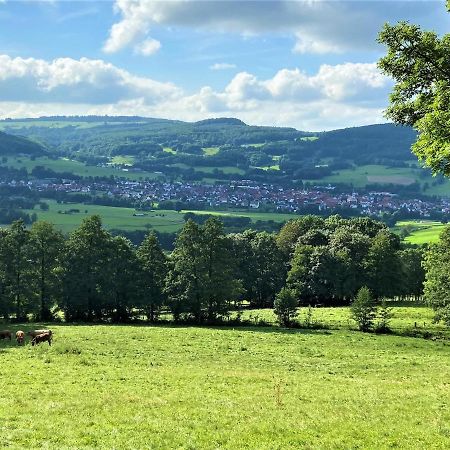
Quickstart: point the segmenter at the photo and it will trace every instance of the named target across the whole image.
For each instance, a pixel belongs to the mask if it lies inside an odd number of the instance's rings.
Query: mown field
[[[118,229],[130,231],[142,229],[151,229],[161,232],[174,232],[180,230],[184,222],[184,214],[187,212],[193,212],[197,214],[209,214],[219,216],[227,216],[248,217],[254,222],[258,220],[266,221],[271,220],[278,222],[283,222],[297,217],[291,214],[271,213],[264,213],[241,211],[226,211],[222,212],[185,210],[180,211],[168,210],[157,210],[144,212],[145,216],[133,216],[137,211],[132,208],[103,206],[99,205],[90,205],[79,203],[60,204],[53,200],[44,200],[50,206],[46,212],[37,207],[31,210],[25,210],[29,213],[36,213],[38,220],[44,220],[52,223],[64,232],[69,232],[78,226],[84,218],[94,214],[98,214],[102,217],[105,228],[110,229]],[[80,212],[70,212],[77,209]]]
[[[442,232],[447,225],[437,221],[417,220],[412,220],[408,221],[398,221],[394,230],[400,232],[403,228],[409,231],[409,235],[404,238],[406,242],[419,245],[427,243],[433,243],[438,241],[440,233]]]
[[[284,330],[274,327],[209,328],[165,326],[95,326],[53,325],[54,346],[20,347],[1,340],[0,439],[3,448],[85,449],[89,448],[128,449],[143,448],[226,449],[358,449],[408,448],[445,449],[450,447],[449,341],[362,333],[348,330]]]

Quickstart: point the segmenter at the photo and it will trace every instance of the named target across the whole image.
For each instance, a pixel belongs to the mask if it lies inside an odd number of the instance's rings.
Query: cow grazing
[[[0,331],[0,339],[8,339],[8,337],[11,342],[12,338],[12,332],[8,330],[2,330],[4,331]]]
[[[41,334],[50,333],[48,334],[52,335],[52,331],[47,329],[42,329],[40,330],[33,330],[28,332],[27,335],[33,338]]]
[[[18,344],[20,345],[24,343],[25,339],[25,333],[22,331],[20,330],[16,332],[16,339]]]
[[[43,342],[47,341],[51,347],[52,335],[50,332],[46,332],[46,333],[39,334],[33,338],[31,342],[32,346],[34,346],[42,342]]]

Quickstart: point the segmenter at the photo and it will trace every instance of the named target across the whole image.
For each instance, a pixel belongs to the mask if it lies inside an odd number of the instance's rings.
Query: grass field
[[[185,449],[445,449],[450,448],[449,341],[367,334],[346,330],[282,330],[274,327],[208,328],[164,326],[87,326],[53,325],[54,346],[18,347],[12,343],[0,341],[2,387],[0,391],[0,440],[3,448],[92,449],[180,448]]]
[[[184,223],[183,215],[187,212],[193,212],[197,214],[209,214],[219,216],[231,216],[248,217],[254,222],[258,220],[266,221],[271,220],[278,222],[283,222],[298,217],[292,214],[264,213],[241,211],[226,211],[222,212],[187,210],[178,211],[170,210],[158,210],[145,212],[146,216],[132,216],[137,211],[133,208],[115,207],[77,203],[60,204],[53,200],[45,200],[49,207],[48,211],[43,211],[37,207],[32,210],[25,210],[29,213],[36,213],[38,220],[44,220],[53,223],[56,227],[64,232],[69,232],[79,225],[83,219],[91,215],[96,214],[101,215],[105,228],[110,229],[119,229],[129,231],[141,229],[151,229],[161,232],[175,232],[179,230]],[[79,210],[79,212],[70,212],[70,210]]]
[[[419,175],[423,172],[418,167],[412,168],[394,168],[378,165],[367,165],[357,167],[353,169],[340,170],[337,174],[331,175],[318,180],[314,180],[315,183],[323,184],[324,183],[351,183],[356,187],[363,187],[369,184],[389,184],[408,185],[417,182],[423,187],[426,182],[429,186],[425,192],[428,195],[433,195],[450,196],[450,181],[445,182],[444,184],[432,185],[434,179],[430,176],[423,178]]]
[[[409,243],[418,245],[428,243],[433,243],[439,241],[439,236],[446,226],[440,222],[421,220],[412,220],[408,221],[401,221],[396,224],[394,231],[400,232],[403,229],[407,229],[410,234],[403,239]]]
[[[165,210],[159,210],[152,212],[146,212],[147,216],[132,216],[137,211],[133,208],[115,207],[96,205],[88,205],[79,203],[59,204],[55,201],[51,200],[45,200],[49,205],[49,211],[43,211],[38,208],[26,211],[30,213],[36,213],[39,220],[44,220],[53,223],[56,227],[64,232],[69,232],[78,226],[84,218],[94,214],[101,215],[104,226],[108,229],[119,229],[129,231],[147,229],[152,229],[162,232],[174,232],[179,230],[184,223],[183,214],[175,211]],[[77,210],[81,211],[78,213],[69,213],[70,210]]]
[[[24,168],[30,173],[35,166],[42,166],[59,173],[64,172],[69,172],[79,176],[87,177],[88,176],[104,176],[108,177],[112,175],[118,177],[126,178],[132,180],[137,180],[146,178],[155,179],[158,175],[153,172],[135,172],[125,171],[111,167],[107,167],[87,166],[83,163],[79,161],[71,160],[64,158],[52,159],[45,157],[38,157],[33,160],[27,157],[8,157],[7,162],[0,162],[1,166],[20,168]],[[129,161],[129,157],[119,157],[122,165],[124,160]]]

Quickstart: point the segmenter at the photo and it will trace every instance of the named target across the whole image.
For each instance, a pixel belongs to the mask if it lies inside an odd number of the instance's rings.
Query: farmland
[[[438,241],[440,234],[447,225],[440,222],[421,220],[412,220],[410,221],[401,221],[397,223],[395,228],[398,232],[404,229],[408,230],[408,234],[404,240],[409,243],[419,245],[427,243],[433,243]]]
[[[285,330],[274,327],[205,328],[173,326],[95,326],[51,325],[56,339],[53,346],[19,347],[0,340],[2,382],[0,421],[0,440],[4,446],[14,448],[149,448],[262,448],[448,448],[450,444],[448,397],[448,341],[435,341],[401,336],[364,334],[343,328],[336,330]],[[402,308],[403,322],[412,324],[420,308]],[[335,314],[344,320],[344,311],[339,309]]]
[[[110,229],[118,229],[127,231],[151,229],[161,232],[175,232],[179,230],[184,223],[183,215],[187,212],[193,212],[197,214],[209,214],[219,216],[226,216],[249,217],[253,222],[258,220],[265,221],[272,220],[276,222],[284,222],[297,216],[290,214],[264,213],[241,211],[206,211],[184,210],[180,211],[166,210],[159,210],[140,212],[144,216],[132,216],[137,212],[134,208],[116,207],[75,203],[60,204],[52,200],[45,200],[49,207],[46,211],[36,208],[32,210],[26,210],[30,213],[36,213],[38,220],[44,220],[53,223],[56,227],[64,232],[69,232],[79,225],[83,219],[91,215],[96,214],[101,215],[105,228]]]

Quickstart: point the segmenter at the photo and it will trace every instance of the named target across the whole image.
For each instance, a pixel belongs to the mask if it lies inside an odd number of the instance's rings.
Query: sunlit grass
[[[0,375],[2,382],[0,393],[0,441],[3,448],[77,448],[133,449],[140,448],[230,449],[367,448],[448,448],[450,444],[450,411],[448,407],[449,347],[447,342],[345,331],[280,330],[274,327],[221,328],[121,326],[89,326],[53,325],[54,345],[20,346],[0,340]]]

